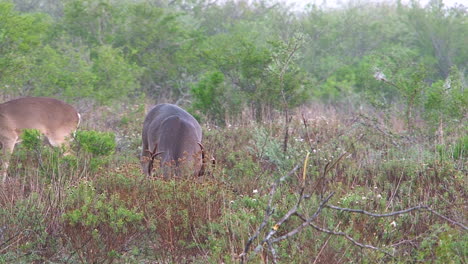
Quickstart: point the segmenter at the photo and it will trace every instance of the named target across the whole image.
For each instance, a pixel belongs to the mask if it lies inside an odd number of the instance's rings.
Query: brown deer
[[[204,154],[203,147],[201,143],[202,137],[202,131],[200,125],[194,117],[178,106],[171,104],[158,104],[151,109],[147,114],[144,121],[142,133],[142,139],[141,166],[143,171],[147,176],[151,176],[153,167],[153,161],[157,156],[160,160],[160,166],[163,170],[164,178],[170,177],[172,171],[176,175],[180,174],[180,168],[182,164],[196,175],[203,175],[203,164]]]
[[[0,141],[2,149],[2,156],[1,156],[3,175],[3,183],[6,180],[10,157],[14,149],[16,143],[20,142],[20,135],[24,129],[38,129],[47,139],[51,146],[59,146],[67,144],[67,140],[78,127],[80,120],[80,115],[73,107],[57,99],[42,97],[24,97],[0,104]]]

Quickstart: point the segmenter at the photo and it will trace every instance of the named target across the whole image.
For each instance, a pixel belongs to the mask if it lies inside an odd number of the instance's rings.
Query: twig
[[[31,229],[24,229],[26,230],[19,231],[15,234],[9,238],[1,244],[0,245],[0,253],[7,250],[10,246],[17,242],[22,238],[32,233],[38,236],[39,236],[37,232]],[[26,234],[26,235],[23,234],[27,233]],[[10,242],[12,243],[9,242],[12,241],[14,242]],[[12,240],[16,240],[14,241]],[[16,239],[17,238],[19,239]]]
[[[343,236],[355,245],[360,247],[362,248],[366,248],[376,250],[384,253],[389,256],[393,257],[394,256],[390,253],[380,248],[370,245],[361,243],[357,241],[351,237],[346,233],[339,231],[341,232],[337,232],[322,228],[317,226],[312,223],[310,223],[310,227],[311,226],[315,229],[321,232],[327,233],[332,235]]]
[[[315,220],[327,203],[331,198],[334,194],[334,192],[332,192],[332,193],[322,200],[320,204],[315,213],[302,224],[296,228],[289,232],[284,235],[274,239],[270,242],[275,243],[281,241],[290,237],[296,234],[306,227],[314,220]],[[276,234],[276,229],[275,232]]]
[[[273,256],[274,262],[276,264],[276,252],[273,246],[273,244],[288,238],[300,232],[304,228],[310,224],[320,213],[334,193],[331,193],[328,197],[321,201],[321,202],[315,213],[302,224],[293,230],[284,235],[274,239],[271,238],[278,232],[280,226],[293,215],[297,215],[297,209],[302,199],[300,198],[294,207],[287,212],[272,228],[270,231],[261,242],[254,250],[254,253],[257,254],[263,249],[266,244]],[[247,250],[242,253],[242,264],[245,256],[247,254]]]
[[[313,150],[312,142],[312,138],[311,140],[308,129],[308,124],[306,119],[304,115],[304,113],[300,114],[302,115],[302,119],[305,129],[305,136],[306,134],[307,143],[308,143],[311,150]]]
[[[269,241],[267,242],[266,242],[271,253],[272,253],[273,258],[272,262],[276,264],[277,262],[277,256],[276,251],[273,246],[273,244]]]
[[[388,209],[393,203],[393,199],[394,199],[397,192],[399,188],[401,182],[404,175],[404,173],[402,172],[397,184],[397,185],[392,193],[388,204],[387,205],[386,210],[388,210]]]
[[[273,255],[275,253],[274,249],[272,245],[275,241],[269,239],[276,233],[279,228],[284,222],[290,218],[290,216],[297,212],[297,210],[303,199],[303,194],[305,186],[306,170],[307,165],[309,157],[309,153],[308,153],[304,162],[303,175],[303,181],[300,193],[298,200],[293,208],[291,209],[278,221],[276,223],[270,231],[262,241],[254,250],[255,253],[257,253],[263,248],[263,244],[265,244],[266,243],[269,247],[270,251],[271,251]],[[271,195],[270,200],[270,202],[272,197]]]
[[[330,163],[330,162],[326,164],[326,165],[323,172],[323,177],[325,177],[327,173],[337,165],[342,159],[345,155],[350,154],[346,151],[340,155],[337,159]]]
[[[464,229],[464,230],[468,230],[468,227],[462,223],[458,222],[447,217],[435,211],[429,207],[424,205],[421,205],[402,210],[398,211],[396,211],[384,214],[373,213],[363,210],[359,209],[343,208],[332,205],[326,205],[326,207],[336,210],[363,214],[375,217],[389,217],[398,215],[411,212],[412,211],[422,210],[426,210],[447,221]]]
[[[316,256],[314,261],[313,264],[316,264],[319,259],[321,254],[328,244],[328,243],[332,236],[332,234],[329,234],[329,235],[326,240],[317,254],[317,256]],[[340,221],[334,229],[338,228],[341,223],[341,221]],[[299,214],[296,215],[300,216]],[[304,217],[303,219],[305,219]]]
[[[299,165],[296,165],[289,173],[276,180],[272,185],[269,195],[270,195],[264,218],[261,224],[252,237],[250,237],[245,246],[244,250],[239,256],[241,259],[241,263],[244,263],[245,259],[245,257],[249,251],[250,247],[254,240],[258,237],[260,233],[264,228],[267,224],[270,218],[274,211],[274,209],[272,209],[272,204],[274,195],[280,183],[284,181],[285,179],[289,177],[298,169]]]
[[[461,223],[451,219],[439,213],[427,206],[423,209],[425,209],[439,217],[447,221],[464,229],[465,231],[468,230],[468,227],[465,225]]]
[[[346,233],[342,232],[338,232],[322,228],[317,226],[310,222],[310,226],[319,231],[322,232],[332,235],[336,235],[345,237],[347,239],[353,243],[353,244],[362,248],[366,248],[380,251],[388,255],[392,256],[391,254],[377,247],[370,245],[361,243],[357,241]],[[298,213],[296,214],[302,221],[303,219],[304,222],[308,220],[302,215]]]
[[[367,126],[368,125],[370,126],[384,135],[389,139],[394,146],[398,147],[400,144],[397,143],[394,139],[396,136],[390,131],[386,131],[380,127],[377,121],[370,118],[363,114],[359,114],[359,118],[360,116],[361,118],[369,121],[373,123],[372,124],[368,123],[370,122],[360,121],[360,123]]]

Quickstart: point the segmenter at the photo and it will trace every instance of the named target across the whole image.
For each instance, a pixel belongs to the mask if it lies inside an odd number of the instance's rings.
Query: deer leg
[[[2,155],[1,155],[3,175],[3,182],[5,182],[7,177],[7,173],[9,165],[10,158],[15,146],[17,138],[17,136],[12,139],[4,139],[0,142],[2,142]]]

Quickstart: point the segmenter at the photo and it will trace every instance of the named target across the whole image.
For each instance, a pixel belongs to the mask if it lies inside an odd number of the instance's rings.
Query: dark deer
[[[141,164],[142,170],[147,176],[151,176],[153,168],[153,163],[156,158],[160,160],[160,166],[163,170],[164,177],[167,178],[173,173],[176,175],[180,174],[180,167],[188,168],[195,175],[203,175],[203,164],[204,154],[203,147],[201,143],[202,137],[202,131],[200,125],[194,117],[178,106],[171,104],[158,104],[151,109],[147,114],[144,121],[142,133],[142,141]]]
[[[66,144],[78,126],[80,121],[80,115],[73,107],[57,99],[42,97],[26,97],[13,100],[0,104],[0,141],[2,149],[2,165],[3,183],[6,180],[10,157],[14,149],[16,143],[20,142],[20,135],[24,129],[36,129],[46,136],[51,146],[60,146]]]

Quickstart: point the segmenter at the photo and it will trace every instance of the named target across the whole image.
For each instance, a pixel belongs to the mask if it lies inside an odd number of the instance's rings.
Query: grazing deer
[[[3,182],[5,182],[7,175],[7,171],[10,157],[14,149],[16,143],[20,142],[20,136],[23,129],[36,129],[46,136],[51,146],[60,146],[66,144],[68,139],[77,128],[80,121],[80,115],[73,107],[57,99],[42,97],[24,97],[0,104],[0,141],[2,149],[2,157],[1,155],[3,174]]]
[[[203,175],[203,161],[204,157],[203,146],[201,145],[202,135],[201,127],[195,118],[183,109],[173,104],[158,104],[151,109],[147,114],[144,121],[142,133],[142,141],[141,164],[142,170],[147,176],[151,176],[152,172],[154,159],[158,156],[160,157],[160,166],[163,170],[164,177],[167,178],[171,173],[171,164],[175,165],[174,170],[176,175],[180,173],[180,168],[183,162],[185,168],[193,169],[194,175]]]

